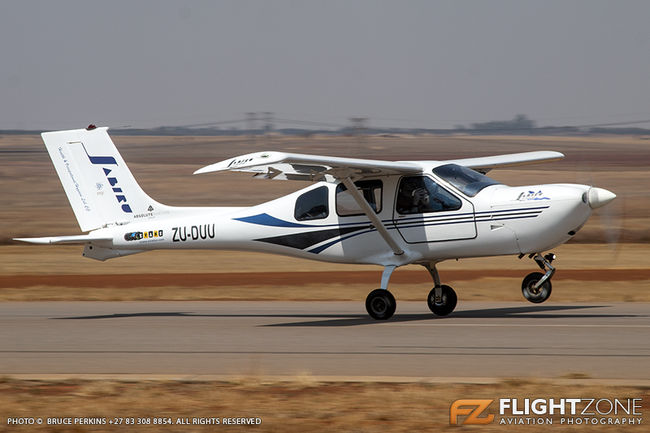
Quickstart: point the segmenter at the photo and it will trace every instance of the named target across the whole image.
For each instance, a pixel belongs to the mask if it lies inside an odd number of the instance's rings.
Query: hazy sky
[[[4,1],[0,4],[0,128],[55,129],[82,127],[91,122],[103,125],[143,127],[186,124],[243,118],[247,111],[273,111],[277,117],[345,124],[349,116],[369,116],[371,125],[436,128],[511,117],[523,112],[542,124],[581,124],[650,119],[650,1],[521,1],[273,1],[165,1],[161,0],[97,1]]]

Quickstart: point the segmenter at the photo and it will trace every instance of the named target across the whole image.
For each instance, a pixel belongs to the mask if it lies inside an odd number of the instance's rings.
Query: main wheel
[[[396,309],[396,301],[393,295],[388,290],[380,289],[375,289],[366,297],[366,309],[368,313],[373,319],[380,320],[386,320],[393,316]]]
[[[440,302],[435,302],[435,288],[430,291],[427,299],[427,303],[430,309],[435,315],[442,316],[449,315],[455,308],[457,304],[457,296],[454,290],[450,286],[442,285],[441,288],[441,298]]]
[[[550,279],[546,280],[541,286],[536,289],[533,286],[545,275],[539,272],[534,272],[529,274],[523,279],[522,286],[522,294],[527,300],[533,303],[541,303],[545,301],[550,297],[552,290],[552,285]]]

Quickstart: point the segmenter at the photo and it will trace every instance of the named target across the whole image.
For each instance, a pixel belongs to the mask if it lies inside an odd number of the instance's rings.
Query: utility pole
[[[271,144],[273,127],[273,112],[267,112],[269,111],[261,113],[264,121],[264,133],[266,141],[266,145],[270,148]]]
[[[256,138],[257,120],[257,112],[246,112],[246,129],[248,130],[249,138],[251,145],[255,145]]]
[[[369,119],[366,117],[350,117],[349,120],[351,123],[351,130],[353,137],[356,137],[356,145],[357,153],[361,155],[361,147],[365,144],[366,132],[368,128],[367,125]]]

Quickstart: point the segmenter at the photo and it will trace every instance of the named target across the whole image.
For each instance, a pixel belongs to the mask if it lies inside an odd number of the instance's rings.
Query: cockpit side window
[[[408,177],[403,177],[400,181],[396,206],[397,212],[404,215],[457,210],[461,208],[462,204],[460,200],[445,189],[441,187],[429,177],[421,176],[412,176]]]
[[[376,213],[381,212],[382,206],[382,180],[364,180],[355,182],[355,186],[359,189],[365,199]],[[345,185],[341,183],[336,187],[336,211],[339,216],[345,216],[362,215],[364,213],[347,189]]]
[[[296,220],[301,221],[313,220],[326,218],[329,214],[328,199],[328,188],[323,186],[306,192],[298,197],[296,201],[294,215]]]

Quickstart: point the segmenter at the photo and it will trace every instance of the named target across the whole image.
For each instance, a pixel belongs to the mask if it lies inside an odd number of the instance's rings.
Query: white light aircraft
[[[83,235],[16,239],[37,244],[84,244],[84,257],[102,260],[158,249],[222,249],[266,252],[322,261],[383,266],[380,288],[370,292],[366,300],[367,314],[378,320],[391,318],[396,308],[395,298],[388,290],[390,276],[397,267],[412,264],[423,265],[432,276],[434,286],[426,298],[430,311],[439,316],[449,315],[457,304],[457,295],[451,287],[442,284],[435,266],[443,260],[502,255],[530,256],[544,272],[531,272],[522,281],[522,293],[530,302],[541,303],[550,297],[554,255],[545,252],[571,239],[586,222],[593,210],[611,202],[617,196],[605,189],[575,184],[546,184],[523,186],[506,186],[484,175],[492,169],[559,160],[565,156],[559,152],[542,151],[442,161],[389,161],[321,156],[267,151],[235,157],[197,170],[195,174],[229,170],[254,173],[255,178],[279,180],[306,180],[314,183],[292,194],[252,207],[171,207],[156,202],[141,189],[108,135],[106,127],[96,128],[92,125],[85,129],[42,133],[42,137],[82,231]]]

